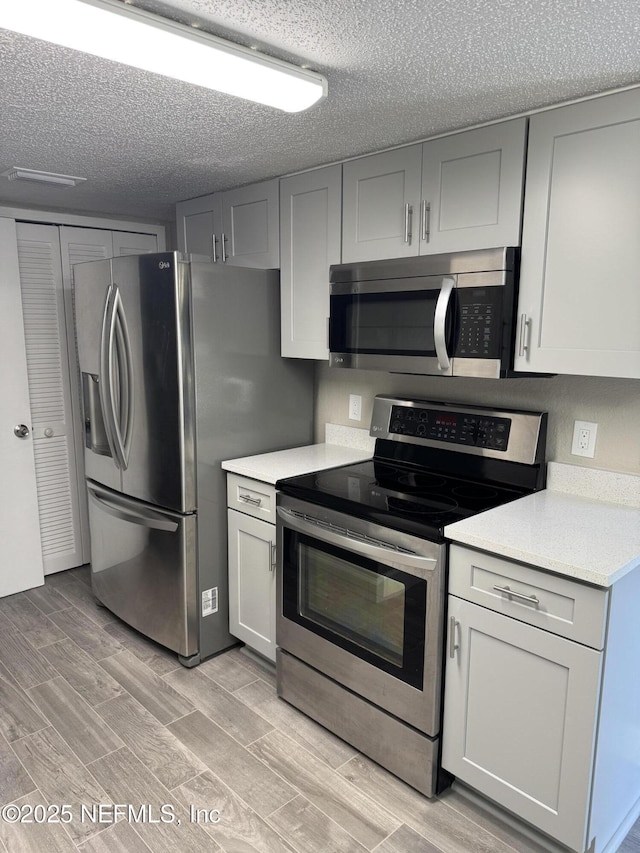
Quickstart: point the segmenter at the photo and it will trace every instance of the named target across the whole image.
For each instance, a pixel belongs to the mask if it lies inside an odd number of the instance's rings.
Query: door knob
[[[19,424],[14,427],[14,434],[19,438],[23,439],[28,437],[29,433],[29,429],[25,424]]]

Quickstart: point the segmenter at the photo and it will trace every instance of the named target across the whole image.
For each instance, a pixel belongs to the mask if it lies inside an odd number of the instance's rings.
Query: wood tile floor
[[[93,601],[86,567],[50,576],[44,587],[0,600],[0,805],[11,804],[0,821],[0,851],[10,853],[118,853],[199,853],[203,851],[290,853],[538,853],[544,849],[483,813],[458,793],[449,791],[436,800],[427,800],[276,697],[274,674],[235,648],[189,671],[181,667],[174,655],[141,637]],[[640,853],[640,835],[632,831],[620,851]],[[10,823],[16,813],[33,823]]]

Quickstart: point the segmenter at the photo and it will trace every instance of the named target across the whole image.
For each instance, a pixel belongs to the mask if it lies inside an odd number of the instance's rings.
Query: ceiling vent
[[[60,187],[71,187],[87,180],[86,178],[34,170],[17,166],[13,166],[0,174],[11,181],[19,180],[52,185]]]

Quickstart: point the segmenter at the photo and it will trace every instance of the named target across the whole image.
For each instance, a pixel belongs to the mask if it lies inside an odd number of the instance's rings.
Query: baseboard
[[[273,675],[276,673],[276,667],[273,662],[251,649],[244,645],[239,648],[240,653]]]
[[[453,791],[490,815],[537,844],[550,853],[569,853],[569,848],[555,841],[548,836],[540,832],[530,825],[486,798],[457,780],[450,786]],[[613,853],[612,850],[605,853]]]
[[[629,832],[640,816],[640,797],[627,815],[605,847],[598,853],[615,853],[625,839]]]

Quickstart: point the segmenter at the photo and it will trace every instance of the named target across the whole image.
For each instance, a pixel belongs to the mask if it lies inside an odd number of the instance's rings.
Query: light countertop
[[[603,501],[566,492],[547,489],[445,527],[445,536],[454,542],[474,547],[602,587],[610,586],[630,571],[640,567],[640,508]]]
[[[222,468],[227,471],[274,485],[277,480],[360,461],[371,458],[373,454],[369,447],[355,447],[326,443],[322,443],[230,460],[222,462]]]

